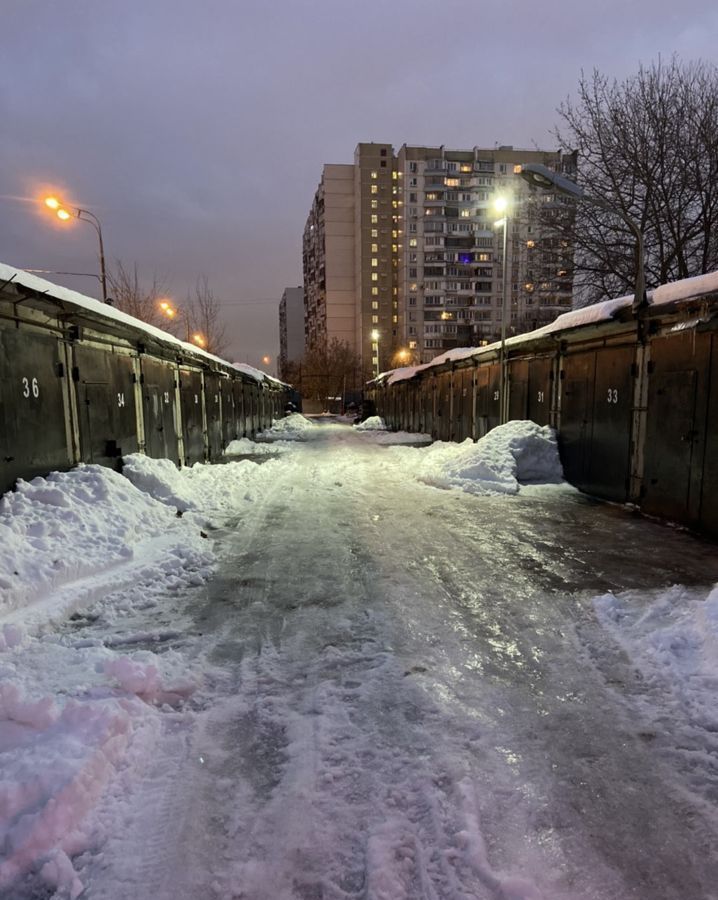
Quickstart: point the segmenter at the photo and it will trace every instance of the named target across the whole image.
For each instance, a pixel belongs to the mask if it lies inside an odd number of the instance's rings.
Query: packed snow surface
[[[0,894],[19,900],[35,898],[266,900],[624,900],[708,899],[718,878],[715,685],[718,677],[718,565],[712,545],[587,500],[562,482],[554,434],[532,423],[510,423],[475,444],[407,446],[414,437],[296,415],[275,426],[256,443],[243,439],[227,450],[242,460],[183,469],[138,455],[126,457],[123,475],[91,465],[22,484],[0,504]]]

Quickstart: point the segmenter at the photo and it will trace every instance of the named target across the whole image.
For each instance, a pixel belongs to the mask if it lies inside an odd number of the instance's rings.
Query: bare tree
[[[648,287],[718,269],[718,68],[705,62],[683,63],[675,56],[669,62],[657,61],[622,82],[612,81],[596,70],[590,78],[582,74],[576,101],[566,100],[558,110],[563,122],[554,132],[562,146],[578,148],[578,178],[587,192],[621,209],[637,223],[644,233],[646,282]],[[585,303],[633,291],[635,276],[635,241],[620,217],[585,203],[577,204],[575,220],[560,217],[555,224],[555,235],[575,247],[575,289]]]
[[[329,397],[343,397],[346,391],[356,390],[362,380],[361,360],[347,342],[333,338],[328,344],[318,343],[308,349],[298,368],[299,378],[293,382],[303,397],[320,400],[327,409]]]
[[[130,271],[121,261],[117,259],[114,270],[109,270],[106,276],[115,307],[145,322],[167,330],[171,330],[171,325],[163,315],[159,304],[165,292],[165,286],[162,280],[155,275],[149,285],[143,285],[140,281],[137,264],[134,264]]]
[[[230,344],[226,332],[226,326],[221,317],[221,302],[213,293],[209,285],[208,278],[204,275],[199,277],[195,286],[194,293],[187,296],[186,310],[191,332],[199,334],[204,342],[204,349],[216,355],[221,356]]]

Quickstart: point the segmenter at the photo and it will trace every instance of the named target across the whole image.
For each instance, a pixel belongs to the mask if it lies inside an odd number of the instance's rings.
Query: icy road
[[[474,447],[386,447],[391,437],[340,425],[297,425],[291,442],[239,445],[250,460],[174,474],[138,457],[128,463],[128,480],[87,467],[85,477],[110,477],[169,513],[166,526],[147,525],[153,536],[98,573],[85,573],[7,612],[0,674],[10,686],[0,697],[0,744],[6,816],[4,887],[11,898],[87,897],[91,900],[558,900],[708,900],[718,898],[718,598],[716,546],[550,483],[512,491],[494,451],[493,468],[466,456]],[[190,550],[169,553],[174,527],[194,534]],[[80,761],[58,786],[41,773],[66,766],[68,756]],[[29,776],[24,765],[38,742],[46,748]],[[531,458],[544,473],[550,467],[540,446]]]

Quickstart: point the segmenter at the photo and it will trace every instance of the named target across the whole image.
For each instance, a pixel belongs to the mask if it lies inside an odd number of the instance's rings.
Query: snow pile
[[[469,438],[461,444],[438,442],[423,451],[417,474],[420,480],[441,487],[457,487],[471,493],[517,493],[521,484],[534,483],[558,483],[564,480],[559,456],[556,435],[552,428],[529,421],[512,421],[494,429],[475,443]]]
[[[150,536],[161,535],[186,547],[201,550],[198,531],[177,519],[174,511],[157,502],[116,472],[97,465],[82,465],[72,471],[36,478],[29,482],[18,480],[17,489],[0,498],[0,616],[40,598],[64,584],[95,572],[128,563],[133,560],[135,545]]]
[[[170,685],[165,683],[155,662],[146,662],[139,658],[123,657],[108,659],[103,668],[104,673],[115,680],[119,687],[129,694],[134,694],[149,703],[174,705],[189,696],[196,690],[197,684],[190,679],[174,679]]]
[[[354,426],[357,431],[386,431],[386,426],[382,418],[378,416],[372,416]]]
[[[123,473],[138,490],[165,504],[173,507],[182,512],[195,508],[195,503],[183,470],[179,470],[170,459],[155,459],[136,453],[123,458]]]
[[[715,698],[718,681],[718,585],[709,591],[692,590],[678,585],[653,595],[629,591],[619,595],[607,594],[594,599],[593,603],[598,619],[612,634],[647,681],[673,697],[675,703],[686,713],[694,725],[713,734],[718,731],[718,709]]]
[[[308,439],[311,435],[319,427],[301,414],[299,413],[293,413],[283,418],[278,420],[267,430],[258,434],[258,437],[263,440],[290,440],[300,441]]]
[[[123,474],[142,492],[179,512],[194,511],[205,516],[217,516],[221,519],[237,513],[252,496],[249,488],[254,480],[265,481],[268,473],[260,473],[256,463],[248,460],[234,461],[222,466],[199,463],[180,470],[170,461],[154,459],[140,454],[131,454],[123,459]],[[255,449],[259,446],[248,441],[249,445]]]
[[[83,821],[123,759],[134,728],[133,720],[146,718],[138,701],[87,701],[67,700],[61,708],[55,698],[29,699],[18,685],[6,682],[0,685],[0,717],[2,776],[0,783],[0,843],[5,849],[0,868],[0,892],[25,872],[46,859],[40,874],[47,883],[63,890],[71,897],[79,896],[82,886],[68,858],[86,848],[89,836],[83,832]]]
[[[278,452],[277,448],[268,446],[266,443],[257,443],[248,438],[242,438],[231,441],[224,450],[225,457],[244,456],[273,455]]]

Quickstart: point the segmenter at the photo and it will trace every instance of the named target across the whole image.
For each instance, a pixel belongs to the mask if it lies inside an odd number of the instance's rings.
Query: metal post
[[[505,340],[506,342],[508,299],[507,246],[508,212],[503,219],[503,239],[502,264],[503,280],[502,303],[500,359],[500,423],[503,424],[506,420],[506,395],[507,381]]]
[[[107,292],[106,267],[105,262],[104,247],[101,226],[99,220],[93,213],[85,209],[77,208],[77,218],[83,221],[89,222],[95,229],[97,233],[99,242],[99,252],[100,268],[101,274],[100,278],[102,290],[103,303],[108,303]],[[83,215],[87,217],[83,219]]]

